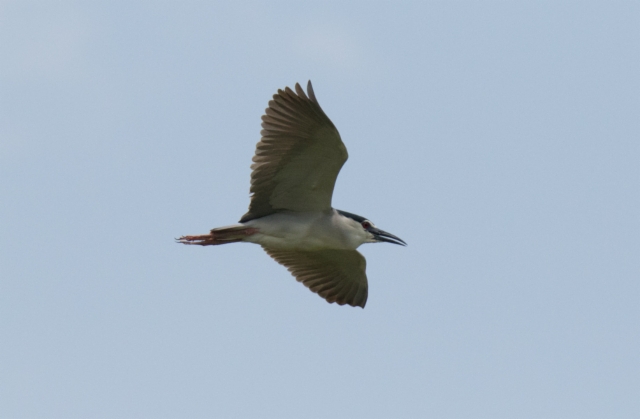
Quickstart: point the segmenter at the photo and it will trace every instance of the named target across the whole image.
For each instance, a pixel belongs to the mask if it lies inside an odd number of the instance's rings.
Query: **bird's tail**
[[[242,224],[231,225],[212,229],[209,234],[194,236],[183,236],[177,239],[178,243],[193,245],[200,245],[204,246],[209,245],[218,245],[239,242],[248,236],[256,233],[258,229],[246,226]]]

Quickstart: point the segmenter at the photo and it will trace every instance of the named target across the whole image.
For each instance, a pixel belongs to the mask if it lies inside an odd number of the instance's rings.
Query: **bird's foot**
[[[189,235],[181,237],[175,240],[180,243],[190,245],[199,245],[203,246],[221,244],[214,237],[212,233],[204,235],[191,236]]]
[[[210,245],[219,245],[243,241],[244,237],[255,234],[259,231],[257,228],[245,227],[241,226],[240,228],[234,226],[230,228],[227,227],[223,228],[213,229],[209,234],[192,236],[183,236],[177,239],[177,242],[184,244],[205,246]]]

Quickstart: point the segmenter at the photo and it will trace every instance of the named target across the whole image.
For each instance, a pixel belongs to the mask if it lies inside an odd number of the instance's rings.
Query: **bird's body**
[[[251,186],[252,197],[249,210],[237,224],[213,229],[209,234],[196,236],[183,236],[178,241],[185,244],[215,245],[239,242],[249,242],[261,245],[270,256],[289,269],[296,279],[330,302],[364,307],[369,292],[365,271],[366,261],[356,250],[361,244],[385,241],[396,244],[405,244],[400,238],[378,229],[364,217],[331,208],[331,200],[337,175],[349,155],[335,127],[319,106],[309,81],[307,96],[297,83],[295,94],[291,89],[279,90],[270,103],[263,118],[262,139],[257,145],[252,167]]]
[[[367,241],[368,237],[361,224],[340,214],[335,209],[328,212],[310,212],[296,213],[285,211],[270,215],[244,223],[247,227],[259,229],[256,233],[246,237],[243,241],[255,243],[267,248],[282,249],[294,249],[306,251],[314,251],[323,249],[354,250]]]

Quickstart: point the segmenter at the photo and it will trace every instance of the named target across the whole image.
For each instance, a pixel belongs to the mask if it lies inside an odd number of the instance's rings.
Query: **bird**
[[[251,167],[250,203],[248,212],[242,216],[238,223],[210,230],[209,234],[183,236],[175,240],[182,244],[203,246],[245,242],[258,244],[277,262],[287,268],[296,279],[328,302],[364,308],[368,297],[368,283],[366,273],[366,259],[356,250],[361,244],[385,242],[406,246],[406,242],[394,235],[378,228],[368,218],[332,208],[332,197],[337,176],[349,155],[337,129],[321,108],[309,79],[306,94],[299,84],[295,83],[295,91],[287,87],[278,90],[269,102],[262,119],[261,139],[257,144]]]

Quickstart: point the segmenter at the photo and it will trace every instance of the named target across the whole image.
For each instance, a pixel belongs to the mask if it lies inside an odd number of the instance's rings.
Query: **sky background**
[[[640,411],[640,9],[639,2],[337,2],[317,4],[297,2],[4,2],[0,2],[0,417],[5,418],[515,418],[637,418]],[[379,244],[360,247],[368,262],[369,297],[366,309],[330,305],[298,283],[257,246],[246,244],[202,248],[177,245],[173,238],[236,222],[247,209],[251,157],[259,137],[260,117],[276,89],[312,80],[319,101],[340,132],[351,155],[336,183],[333,206],[365,216],[409,243],[408,247]]]

